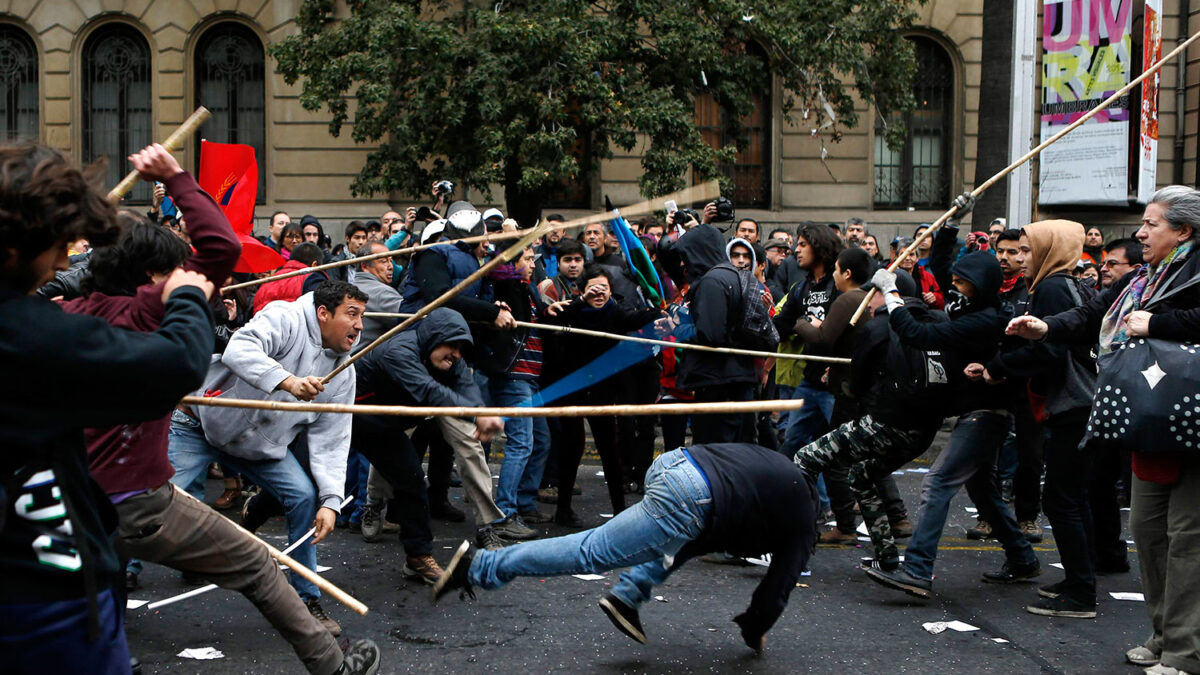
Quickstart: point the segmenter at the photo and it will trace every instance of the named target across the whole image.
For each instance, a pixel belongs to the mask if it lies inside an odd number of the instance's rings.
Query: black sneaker
[[[307,608],[310,613],[329,633],[335,637],[341,636],[342,631],[340,624],[327,615],[325,611],[316,598],[309,598],[304,601]]]
[[[455,507],[447,500],[443,499],[440,503],[432,503],[430,506],[430,515],[434,519],[450,522],[465,522],[466,516],[464,511]]]
[[[859,567],[864,569],[871,568],[887,571],[893,571],[899,567],[900,562],[898,558],[881,560],[872,556],[870,557],[861,557]]]
[[[1037,593],[1040,597],[1050,599],[1056,599],[1062,594],[1061,587],[1065,582],[1058,582],[1056,583],[1038,587]]]
[[[527,526],[518,514],[514,513],[500,522],[491,526],[497,535],[504,539],[510,540],[521,541],[536,539],[539,535],[537,531]]]
[[[639,619],[638,611],[623,602],[614,595],[610,593],[601,598],[599,605],[617,629],[629,637],[642,644],[646,644],[647,640]]]
[[[982,581],[986,583],[1007,584],[1034,578],[1040,575],[1042,571],[1040,562],[1036,561],[1026,564],[1016,564],[1006,561],[999,570],[992,572],[985,572],[982,576]]]
[[[476,539],[476,544],[477,548],[488,550],[499,550],[505,548],[506,544],[495,532],[491,526],[485,526],[477,530]]]
[[[254,493],[245,500],[242,507],[241,518],[241,524],[243,528],[253,533],[270,519],[271,515],[266,509],[262,508],[262,502],[261,493]]]
[[[345,651],[343,663],[337,672],[338,675],[373,675],[378,672],[381,659],[380,650],[372,640],[366,639],[352,641]]]
[[[1042,598],[1026,606],[1026,610],[1031,613],[1044,616],[1068,618],[1079,618],[1089,619],[1097,617],[1097,611],[1095,603],[1087,604],[1076,601],[1064,595],[1059,595],[1056,599]]]
[[[430,595],[431,603],[435,604],[445,595],[456,590],[460,590],[460,598],[467,596],[474,599],[475,595],[471,586],[468,574],[470,565],[474,556],[474,552],[469,541],[464,540],[460,545],[439,579],[435,582]]]
[[[929,599],[932,594],[932,581],[918,578],[908,573],[902,565],[896,569],[891,571],[874,568],[863,568],[868,577],[880,584],[893,589],[901,590],[910,595],[924,599]]]

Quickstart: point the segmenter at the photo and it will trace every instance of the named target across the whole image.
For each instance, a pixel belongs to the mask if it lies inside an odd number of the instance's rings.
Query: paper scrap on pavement
[[[598,515],[602,518],[613,518],[615,514],[609,513],[601,513]]]
[[[811,570],[803,570],[800,574],[800,576],[804,577],[808,577],[813,575]]]
[[[1060,562],[1056,562],[1054,563],[1050,563],[1050,566],[1053,567],[1060,569],[1065,569],[1062,563]]]
[[[665,603],[668,602],[665,598],[664,596],[658,595],[659,596],[654,596],[654,600]]]
[[[127,599],[127,609],[136,609],[141,607],[149,603],[151,601],[143,600]]]
[[[204,647],[202,648],[191,648],[185,649],[178,654],[178,657],[201,660],[207,660],[223,658],[224,654],[220,651],[211,647]]]
[[[948,629],[960,632],[968,632],[978,630],[978,627],[956,620],[946,622],[928,622],[923,624],[923,628],[932,634],[938,634]]]
[[[315,572],[319,573],[323,573],[328,571],[333,568],[328,566],[316,565]]]
[[[992,638],[991,640],[996,643],[1008,643],[1009,641],[1003,638],[1001,638],[995,637],[997,638]]]
[[[864,536],[870,536],[864,521],[857,526],[856,531],[860,534]]]
[[[606,578],[602,575],[594,574],[574,574],[572,576],[578,579],[586,581],[602,580]]]
[[[973,514],[977,514],[978,512],[977,508],[973,507],[964,507],[966,512],[969,513]]]
[[[923,468],[916,468],[907,470],[912,473],[928,473],[931,469],[922,467]]]
[[[598,477],[604,477],[605,475],[604,471],[599,471],[594,474]]]
[[[1144,594],[1139,592],[1110,592],[1111,597],[1117,600],[1145,602]]]

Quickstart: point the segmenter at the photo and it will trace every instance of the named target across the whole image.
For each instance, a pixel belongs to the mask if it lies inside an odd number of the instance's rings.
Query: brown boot
[[[420,556],[411,556],[407,557],[402,572],[405,576],[411,579],[419,580],[432,585],[441,577],[443,571],[432,555],[422,555]]]
[[[893,539],[899,539],[910,538],[915,528],[909,519],[905,518],[900,520],[890,523]]]
[[[857,533],[847,533],[835,528],[820,534],[818,541],[819,544],[828,545],[852,545],[857,544]]]

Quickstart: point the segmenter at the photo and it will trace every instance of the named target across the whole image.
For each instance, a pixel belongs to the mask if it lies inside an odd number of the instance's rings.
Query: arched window
[[[115,23],[100,27],[87,38],[82,51],[82,154],[85,162],[91,162],[103,157],[108,157],[107,187],[115,186],[128,170],[127,156],[152,142],[151,54],[147,40],[130,25]],[[149,202],[151,195],[151,186],[141,181],[131,192],[128,200],[134,202]]]
[[[37,140],[39,136],[38,119],[38,67],[36,47],[31,38],[21,28],[8,24],[0,24],[0,102],[0,117],[3,121],[2,138],[6,141],[21,139]]]
[[[262,42],[250,28],[235,22],[223,22],[207,30],[198,41],[195,52],[195,102],[208,108],[214,114],[197,137],[197,148],[201,137],[212,142],[244,144],[254,146],[259,178],[257,201],[265,204],[265,57]]]
[[[754,110],[740,120],[745,133],[745,143],[739,143],[730,131],[728,115],[711,95],[705,93],[697,96],[695,102],[695,121],[705,142],[716,149],[737,144],[739,149],[733,163],[721,166],[721,172],[733,181],[734,192],[731,198],[736,207],[770,208],[770,147],[771,99],[769,89],[752,94]],[[766,63],[766,55],[756,43],[746,43],[746,53],[756,56]]]
[[[877,208],[944,208],[949,200],[953,143],[954,70],[948,52],[935,41],[927,37],[911,36],[916,51],[917,69],[913,85],[916,108],[910,112],[885,120],[881,115],[875,119],[874,202]],[[896,152],[888,148],[884,139],[885,125],[901,121],[906,127],[906,140],[902,149]]]

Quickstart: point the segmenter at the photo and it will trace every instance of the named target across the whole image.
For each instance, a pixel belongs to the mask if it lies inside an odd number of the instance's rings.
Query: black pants
[[[427,480],[428,484],[428,499],[431,504],[441,504],[448,500],[449,481],[454,459],[453,449],[445,440],[434,420],[427,420],[419,425],[413,433],[412,440],[419,460],[424,458],[427,450],[428,456]]]
[[[1014,510],[1017,521],[1036,521],[1041,510],[1041,483],[1043,468],[1043,451],[1046,433],[1042,425],[1035,420],[1027,397],[1019,396],[1013,407],[1015,439],[1017,445],[1018,463],[1013,479]]]
[[[662,429],[665,451],[673,450],[687,445],[686,438],[689,416],[685,414],[673,415],[660,415],[660,422]],[[690,403],[690,401],[669,401],[676,403]]]
[[[755,422],[753,413],[723,413],[721,414],[700,414],[692,415],[692,442],[696,445],[710,443],[737,442],[753,443],[755,439]],[[753,401],[755,388],[754,383],[733,383],[726,385],[721,385],[699,388],[695,390],[695,402]]]
[[[623,416],[617,418],[617,435],[625,482],[641,483],[653,457],[655,434],[655,416]],[[621,402],[641,405],[654,403],[659,391],[659,368],[656,360],[648,359],[622,372],[625,382],[625,394]]]
[[[424,474],[417,451],[401,427],[364,421],[355,416],[352,434],[352,446],[366,457],[376,469],[392,484],[394,492],[392,503],[396,508],[389,508],[389,519],[400,524],[399,537],[407,556],[431,555],[433,539],[429,503]]]
[[[565,417],[560,420],[558,438],[552,438],[552,445],[560,453],[558,459],[558,491],[557,512],[565,514],[571,509],[573,490],[585,445],[584,418],[576,417]],[[625,509],[625,502],[622,481],[622,467],[617,447],[616,418],[612,416],[591,416],[586,418],[600,457],[614,515]]]
[[[1129,462],[1128,454],[1108,445],[1100,448],[1087,447],[1092,456],[1093,470],[1088,490],[1088,496],[1093,522],[1093,549],[1096,568],[1101,571],[1117,572],[1129,570],[1128,551],[1122,531],[1117,489],[1117,483],[1122,473],[1122,461]]]
[[[1094,553],[1093,548],[1093,523],[1088,497],[1088,487],[1092,471],[1092,453],[1078,448],[1086,426],[1089,409],[1083,408],[1053,415],[1045,424],[1048,434],[1044,448],[1046,475],[1043,496],[1043,507],[1053,529],[1055,540],[1065,572],[1062,593],[1073,600],[1090,605],[1096,602]]]

